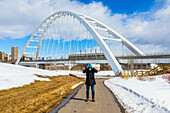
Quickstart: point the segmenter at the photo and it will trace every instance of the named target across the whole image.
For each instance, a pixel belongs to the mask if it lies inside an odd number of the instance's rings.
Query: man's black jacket
[[[96,84],[94,76],[94,72],[95,73],[99,72],[94,68],[93,68],[90,70],[86,68],[87,69],[83,70],[83,73],[86,73],[86,83],[85,84],[89,86],[95,85]]]

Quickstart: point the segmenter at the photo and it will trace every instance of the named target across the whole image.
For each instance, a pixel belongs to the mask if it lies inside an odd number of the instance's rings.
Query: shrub
[[[165,79],[170,85],[170,74],[166,74],[162,76],[162,79]]]

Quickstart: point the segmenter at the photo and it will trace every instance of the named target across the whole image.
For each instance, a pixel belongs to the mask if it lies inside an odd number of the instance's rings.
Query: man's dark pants
[[[91,86],[92,93],[92,99],[96,98],[95,97],[95,92],[94,85]],[[89,98],[89,88],[90,86],[86,85],[86,98]]]

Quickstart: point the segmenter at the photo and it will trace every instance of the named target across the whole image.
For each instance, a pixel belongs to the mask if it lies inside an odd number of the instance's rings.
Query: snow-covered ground
[[[9,88],[21,86],[32,83],[33,82],[36,80],[50,81],[48,80],[50,79],[45,78],[41,78],[34,75],[34,74],[45,75],[54,76],[52,75],[57,75],[59,74],[53,71],[50,71],[44,70],[33,68],[25,67],[17,65],[2,63],[0,63],[0,90],[5,89],[9,89]]]
[[[103,78],[111,76],[114,76],[115,75],[113,71],[100,71],[96,73],[95,74],[95,78]],[[82,77],[86,77],[86,74],[84,73],[81,72],[83,71],[72,71],[69,73],[71,73],[77,76]]]
[[[131,78],[127,80],[123,79],[122,79],[119,77],[117,77],[107,80],[104,82],[107,87],[113,92],[120,102],[128,112],[139,113],[137,112],[144,113],[170,113],[170,84],[168,84],[165,80],[160,77],[163,75],[158,75],[160,76],[157,76],[155,81],[149,82],[151,81],[141,81],[136,78]]]
[[[2,63],[0,63],[0,90],[5,89],[7,89],[15,87],[21,86],[32,83],[33,82],[36,80],[46,81],[50,81],[49,80],[48,78],[41,78],[34,75],[35,74],[46,76],[52,76],[65,75],[69,75],[69,72],[67,71],[61,71],[63,72],[57,71],[58,72],[54,71],[51,71],[39,69],[28,67],[21,66],[17,65]]]
[[[105,85],[110,88],[119,100],[120,102],[128,112],[140,112],[151,113],[149,112],[159,113],[170,112],[170,84],[168,84],[165,80],[161,78],[162,75],[156,77],[156,80],[151,82],[147,81],[140,81],[135,78],[133,78],[126,80],[116,77],[105,81]],[[35,80],[48,81],[50,80],[46,78],[41,78],[34,75],[37,74],[45,76],[52,76],[75,74],[76,76],[85,77],[85,74],[80,71],[65,71],[61,70],[57,71],[51,71],[33,68],[16,65],[3,63],[0,63],[0,90],[5,89],[22,86],[34,82]],[[97,77],[110,76],[114,76],[114,75],[113,71],[101,71],[95,74],[96,79]],[[75,87],[77,86],[73,86],[73,88]]]
[[[70,71],[64,70],[52,71],[40,69],[28,67],[24,67],[24,66],[10,64],[2,63],[0,61],[0,90],[5,89],[14,88],[12,87],[17,87],[32,83],[33,82],[36,80],[47,81],[49,81],[49,79],[45,78],[41,78],[34,75],[35,74],[46,76],[51,76],[66,75],[73,74],[77,76],[84,77],[85,77],[85,74],[80,71]],[[98,77],[106,75],[114,75],[113,71],[101,71],[96,74],[96,77]]]
[[[76,84],[71,87],[71,89],[73,89],[80,85],[81,84],[85,83],[84,82],[80,82]]]

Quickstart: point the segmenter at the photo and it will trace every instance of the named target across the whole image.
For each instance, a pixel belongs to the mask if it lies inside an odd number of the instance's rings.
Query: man
[[[94,72],[95,73],[99,72],[94,68],[93,67],[91,64],[88,64],[87,68],[84,70],[83,69],[83,73],[86,73],[86,83],[85,81],[86,87],[86,102],[89,101],[89,88],[91,85],[92,95],[92,101],[95,102],[95,92],[94,85],[96,84],[94,76]]]

